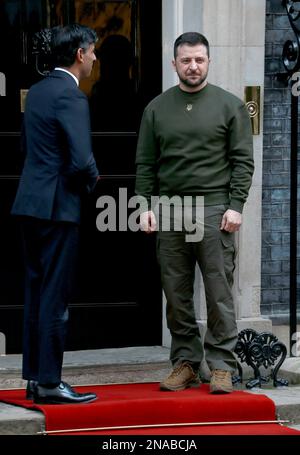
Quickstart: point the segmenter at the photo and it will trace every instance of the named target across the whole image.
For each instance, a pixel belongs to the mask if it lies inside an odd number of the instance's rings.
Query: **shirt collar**
[[[61,71],[66,73],[70,75],[75,81],[77,85],[78,87],[79,85],[79,81],[76,76],[69,71],[63,68],[57,67],[56,66],[55,70]]]

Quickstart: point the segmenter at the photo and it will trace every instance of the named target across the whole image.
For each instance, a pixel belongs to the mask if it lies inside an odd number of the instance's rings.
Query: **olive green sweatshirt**
[[[208,84],[196,93],[184,92],[178,85],[163,93],[150,102],[144,112],[141,124],[137,149],[136,164],[137,164],[136,193],[150,201],[151,197],[156,195],[179,196],[191,195],[204,196],[205,205],[228,204],[228,207],[241,213],[248,194],[254,169],[253,158],[253,145],[250,119],[244,103],[234,95],[212,84]]]

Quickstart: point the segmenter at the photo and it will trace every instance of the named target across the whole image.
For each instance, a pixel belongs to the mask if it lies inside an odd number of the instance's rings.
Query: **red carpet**
[[[0,390],[0,401],[43,411],[46,421],[46,431],[52,431],[63,430],[63,434],[140,435],[177,435],[275,435],[300,434],[300,432],[284,427],[276,423],[244,423],[251,421],[276,421],[274,402],[267,397],[241,391],[237,391],[227,395],[209,395],[207,385],[179,392],[160,392],[158,383],[141,383],[139,384],[104,385],[97,386],[76,387],[77,392],[92,391],[98,394],[98,400],[89,404],[71,405],[36,405],[31,401],[25,400],[25,390]],[[116,429],[111,427],[125,427],[154,425],[155,427]],[[230,422],[230,424],[222,425],[213,424],[213,422]],[[191,425],[191,423],[205,423],[205,425]],[[170,426],[173,424],[187,424],[183,426]],[[67,430],[76,429],[75,433]],[[100,427],[102,430],[92,430]]]

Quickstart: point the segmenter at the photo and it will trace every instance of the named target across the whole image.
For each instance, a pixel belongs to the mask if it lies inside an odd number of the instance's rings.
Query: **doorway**
[[[95,193],[84,201],[81,234],[80,263],[78,273],[76,298],[70,303],[69,335],[66,349],[71,350],[161,344],[162,316],[161,288],[155,250],[155,237],[147,236],[140,232],[132,232],[119,220],[123,213],[120,204],[127,206],[125,197],[129,200],[134,194],[135,172],[135,152],[139,125],[143,108],[155,96],[161,92],[162,71],[161,55],[161,0],[132,0],[128,1],[76,0],[12,1],[8,0],[0,3],[0,36],[3,43],[7,43],[0,68],[6,79],[6,96],[0,96],[1,121],[0,130],[0,248],[0,330],[6,337],[7,353],[17,353],[22,351],[23,287],[23,270],[20,240],[16,223],[10,215],[10,209],[14,199],[23,162],[20,150],[20,136],[24,98],[31,85],[44,77],[48,70],[42,30],[76,21],[95,29],[99,38],[96,48],[98,58],[90,79],[81,84],[81,89],[87,94],[90,103],[93,147],[95,158],[102,177]],[[100,232],[96,225],[96,220],[101,210],[97,205],[97,201],[105,196],[116,201],[116,228]]]

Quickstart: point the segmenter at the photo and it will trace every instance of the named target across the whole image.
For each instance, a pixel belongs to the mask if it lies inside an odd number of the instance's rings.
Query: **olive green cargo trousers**
[[[158,259],[160,264],[162,283],[167,301],[167,322],[172,338],[170,358],[173,365],[186,361],[197,367],[203,359],[204,353],[198,326],[196,322],[193,298],[194,288],[195,267],[197,262],[202,273],[205,290],[207,310],[207,329],[204,341],[205,358],[210,369],[221,369],[233,372],[236,368],[236,360],[233,352],[237,341],[237,329],[235,311],[231,289],[233,282],[233,276],[235,255],[234,234],[220,230],[221,220],[226,209],[225,205],[204,207],[204,231],[203,240],[196,242],[186,242],[186,231],[164,231],[160,229],[157,237]]]

